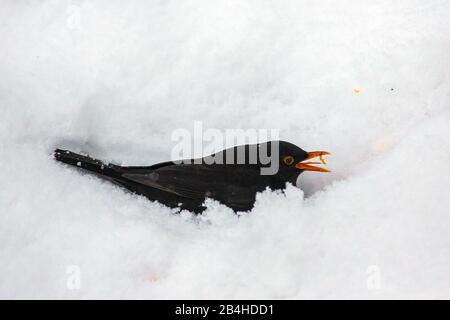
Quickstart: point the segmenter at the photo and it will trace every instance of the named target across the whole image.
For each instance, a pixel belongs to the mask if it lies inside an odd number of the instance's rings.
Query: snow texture
[[[0,298],[264,298],[287,299],[312,298],[450,298],[450,1],[384,0],[267,1],[263,0],[165,1],[26,1],[2,0],[0,6],[0,168]],[[309,150],[328,150],[334,153],[328,159],[332,174],[304,173],[298,182],[301,189],[289,185],[285,193],[267,191],[259,195],[253,212],[238,216],[219,203],[209,201],[205,215],[175,214],[169,209],[81,171],[55,162],[50,154],[57,147],[80,151],[117,164],[146,165],[169,159],[174,144],[170,135],[177,128],[191,129],[195,120],[202,120],[205,128],[279,128],[281,138]]]

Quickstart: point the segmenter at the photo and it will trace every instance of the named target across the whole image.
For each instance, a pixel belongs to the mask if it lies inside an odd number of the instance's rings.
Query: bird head
[[[279,141],[279,156],[280,170],[301,173],[304,171],[330,172],[330,170],[315,165],[324,165],[327,163],[324,156],[332,153],[325,151],[314,151],[308,152],[300,148],[293,144],[283,141]],[[319,158],[316,161],[315,158]]]

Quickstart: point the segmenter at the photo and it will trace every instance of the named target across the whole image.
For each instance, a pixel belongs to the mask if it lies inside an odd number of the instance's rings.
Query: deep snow
[[[0,182],[0,298],[450,298],[450,66],[450,2],[401,0],[295,1],[23,1],[3,0],[0,4],[0,164],[2,171]],[[303,190],[290,186],[284,195],[267,191],[259,196],[253,212],[238,217],[225,207],[212,202],[204,216],[172,215],[170,210],[75,169],[54,162],[50,154],[55,147],[69,147],[106,160],[129,165],[145,165],[169,159],[172,147],[171,134],[177,128],[191,129],[195,120],[201,120],[206,128],[278,128],[282,138],[309,150],[331,150],[330,174],[305,173],[298,182]],[[73,265],[81,272],[80,288],[67,287]]]

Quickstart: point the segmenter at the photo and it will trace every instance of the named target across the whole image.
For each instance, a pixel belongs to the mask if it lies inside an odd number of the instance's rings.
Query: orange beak
[[[307,158],[300,162],[295,165],[296,168],[301,170],[308,171],[331,172],[330,171],[330,170],[323,168],[315,166],[312,165],[315,164],[325,164],[327,163],[324,157],[324,155],[329,155],[332,153],[325,151],[312,151],[314,152],[309,152]],[[319,156],[320,162],[304,162],[306,161],[315,158]]]

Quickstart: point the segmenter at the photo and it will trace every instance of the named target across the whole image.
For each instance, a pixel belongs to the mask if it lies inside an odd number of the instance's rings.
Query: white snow
[[[251,1],[23,1],[3,0],[0,5],[0,167],[0,298],[395,298],[450,298],[450,18],[450,2],[445,0]],[[56,146],[87,153],[106,160],[129,165],[145,165],[169,159],[172,147],[171,134],[177,128],[191,129],[195,120],[201,120],[206,128],[278,128],[282,138],[309,150],[332,150],[329,162],[330,174],[305,173],[298,182],[303,190],[290,186],[285,194],[265,192],[259,196],[253,212],[238,217],[225,207],[211,201],[205,215],[172,214],[170,209],[129,193],[105,181],[55,162],[50,154]],[[79,287],[70,285],[74,275],[80,275]]]

